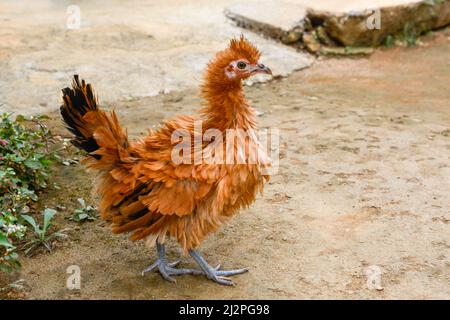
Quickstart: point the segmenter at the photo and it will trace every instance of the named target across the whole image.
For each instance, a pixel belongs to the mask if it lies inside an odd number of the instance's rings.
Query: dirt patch
[[[95,196],[90,197],[91,179],[79,165],[58,168],[55,176],[62,190],[49,192],[41,201],[48,206],[65,205],[67,210],[60,213],[57,228],[71,228],[69,240],[60,243],[52,254],[43,254],[24,260],[22,272],[15,277],[26,280],[27,288],[25,298],[100,299],[212,299],[255,298],[259,299],[328,298],[354,299],[359,298],[450,298],[449,276],[450,238],[449,226],[450,212],[450,137],[444,133],[450,130],[449,90],[450,74],[448,35],[443,32],[427,38],[423,47],[377,51],[369,59],[324,59],[308,70],[296,73],[286,79],[247,88],[248,97],[260,112],[259,127],[275,127],[281,129],[281,153],[280,168],[254,206],[235,217],[217,233],[206,240],[200,249],[212,264],[221,262],[225,268],[247,266],[251,272],[235,278],[237,287],[225,288],[200,277],[188,276],[178,278],[177,284],[165,282],[156,272],[142,277],[139,273],[157,256],[141,243],[133,243],[122,235],[112,235],[107,225],[100,221],[78,225],[65,219],[76,205],[76,198],[83,197],[94,204]],[[138,137],[163,119],[197,110],[200,103],[196,89],[182,92],[131,101],[119,101],[107,106],[115,108],[131,136]],[[66,268],[73,264],[81,266],[82,288],[78,292],[66,289]],[[382,271],[382,290],[369,290],[366,285],[366,269],[377,265]],[[171,241],[168,250],[170,260],[178,260],[182,251]],[[54,131],[63,132],[58,116],[52,114]],[[195,266],[189,258],[183,257],[182,265]],[[100,92],[101,98],[108,94]]]

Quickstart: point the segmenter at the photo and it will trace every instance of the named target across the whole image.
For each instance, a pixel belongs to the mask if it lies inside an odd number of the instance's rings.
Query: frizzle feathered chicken
[[[253,109],[244,98],[242,80],[257,73],[271,74],[271,70],[259,62],[260,52],[241,35],[240,39],[232,39],[227,49],[222,51],[208,64],[202,87],[202,95],[205,100],[205,106],[197,116],[181,116],[164,123],[159,130],[150,132],[148,136],[138,141],[129,142],[126,132],[122,129],[114,112],[107,112],[98,108],[92,86],[75,76],[72,87],[63,89],[63,103],[61,113],[65,123],[74,136],[72,143],[89,154],[85,161],[89,169],[97,172],[96,191],[101,199],[99,208],[102,218],[110,222],[114,233],[131,232],[131,240],[147,239],[150,243],[156,242],[159,259],[143,272],[157,268],[166,280],[175,281],[172,276],[187,274],[203,274],[220,284],[229,285],[234,283],[227,277],[245,272],[248,269],[224,270],[210,266],[196,250],[206,235],[217,230],[222,223],[243,207],[248,207],[255,199],[257,192],[262,190],[264,182],[269,177],[261,170],[268,164],[253,154],[247,144],[231,143],[230,129],[247,132],[246,141],[255,142],[253,131],[256,127]],[[214,148],[212,155],[220,154],[221,150],[225,153],[248,160],[253,157],[255,161],[233,162],[196,161],[199,150],[195,146],[196,136],[206,137],[212,128],[223,135],[225,143],[217,147],[215,139],[204,139],[200,143],[201,149]],[[174,268],[177,263],[166,263],[164,241],[166,236],[175,238],[183,248],[199,265],[202,270]],[[174,149],[180,142],[172,137],[174,132],[187,133],[188,138],[189,153],[181,163],[174,160]],[[200,130],[195,126],[201,121]]]

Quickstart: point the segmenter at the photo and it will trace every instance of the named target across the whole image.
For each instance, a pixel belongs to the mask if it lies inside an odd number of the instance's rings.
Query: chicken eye
[[[245,62],[241,61],[240,60],[237,64],[237,67],[240,69],[245,69],[247,65]]]

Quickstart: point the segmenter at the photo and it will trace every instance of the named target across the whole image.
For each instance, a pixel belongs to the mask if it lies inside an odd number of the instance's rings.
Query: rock
[[[376,46],[384,44],[388,36],[404,33],[405,27],[409,26],[410,31],[419,34],[425,31],[439,28],[450,24],[450,0],[434,1],[425,0],[423,1],[417,1],[411,0],[410,3],[396,5],[395,0],[391,6],[381,6],[378,8],[371,7],[367,4],[366,8],[355,10],[348,10],[341,12],[332,12],[324,10],[309,9],[307,13],[308,18],[314,21],[321,21],[328,35],[333,39],[344,46]],[[376,22],[379,17],[378,26]]]
[[[317,39],[323,44],[329,46],[334,45],[334,43],[332,39],[331,40],[327,33],[327,32],[324,27],[320,26],[318,28],[317,26],[316,33]]]
[[[263,2],[249,1],[234,5],[226,10],[226,16],[234,21],[240,26],[291,45],[300,41],[302,32],[308,33],[315,29],[318,41],[328,46],[336,43],[345,46],[376,46],[384,44],[389,36],[407,33],[404,37],[408,40],[425,31],[443,27],[450,24],[450,0],[392,0],[374,1],[364,0],[351,2],[345,1],[333,1],[317,0],[313,2],[305,0],[287,1],[278,1],[268,0]],[[317,45],[311,45],[310,41],[306,46],[309,51],[317,52]]]
[[[319,41],[318,41],[313,33],[306,33],[304,34],[303,35],[303,42],[307,50],[311,53],[318,53],[321,49],[321,45]]]
[[[298,42],[302,39],[302,31],[298,30],[300,31],[291,31],[286,34],[288,35],[283,36],[281,40],[284,44],[292,44]]]
[[[256,116],[260,117],[264,115],[266,113],[263,111],[256,110],[255,115],[256,113]]]

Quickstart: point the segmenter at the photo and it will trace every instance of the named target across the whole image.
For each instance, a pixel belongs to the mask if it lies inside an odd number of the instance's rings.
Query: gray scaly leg
[[[175,282],[177,281],[171,276],[175,276],[188,274],[193,275],[199,275],[204,273],[200,270],[192,269],[180,269],[174,268],[181,262],[178,261],[171,263],[166,262],[165,245],[156,241],[158,256],[159,258],[152,264],[144,270],[143,269],[142,275],[155,269],[158,268],[159,272],[164,279],[171,282]]]

